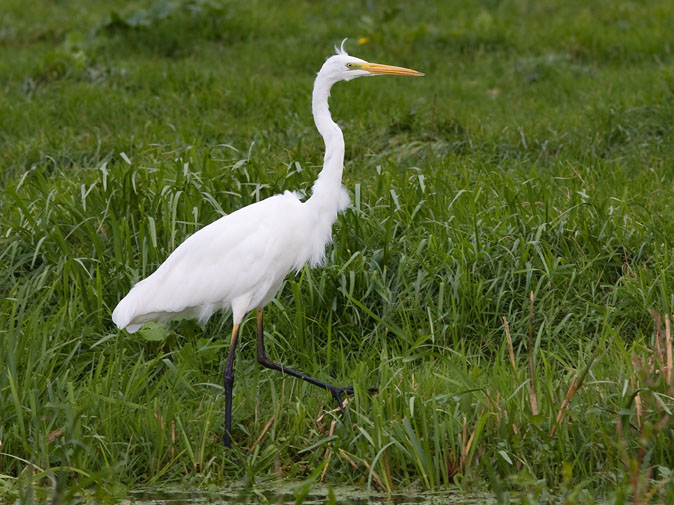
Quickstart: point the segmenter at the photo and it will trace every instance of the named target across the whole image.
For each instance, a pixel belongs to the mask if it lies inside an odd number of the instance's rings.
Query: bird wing
[[[149,321],[165,321],[177,316],[194,317],[205,320],[215,311],[229,306],[239,297],[250,297],[250,304],[259,303],[274,286],[278,287],[281,281],[294,266],[302,252],[301,232],[307,229],[301,209],[303,204],[294,194],[286,192],[245,207],[208,225],[185,240],[150,276],[136,284],[113,312],[113,319],[120,328]]]

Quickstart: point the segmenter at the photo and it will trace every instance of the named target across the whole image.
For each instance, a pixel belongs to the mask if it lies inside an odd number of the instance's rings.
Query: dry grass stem
[[[462,463],[466,459],[467,455],[467,420],[464,416],[462,427],[461,448],[461,459]]]
[[[506,335],[508,349],[510,361],[516,375],[517,369],[516,365],[514,351],[510,331],[509,324],[506,316],[503,316],[504,327]]]
[[[332,442],[330,442],[326,448],[324,458],[325,464],[321,474],[320,481],[323,482],[327,469],[329,465],[332,454]],[[329,432],[327,436],[333,436],[337,423],[334,419],[331,423]]]
[[[272,425],[274,421],[275,417],[272,415],[250,448],[251,453],[254,449],[260,442],[266,433],[270,428]]]
[[[556,417],[555,423],[552,427],[548,437],[548,442],[552,439],[555,433],[557,428],[563,420],[565,410],[570,402],[571,399],[578,389],[579,388],[578,375],[574,375],[574,376],[560,407]]]
[[[350,458],[355,458],[363,464],[367,470],[367,472],[371,474],[377,488],[381,491],[387,490],[380,478],[377,474],[365,460],[354,455],[348,455],[344,450],[340,448],[338,453],[345,458],[350,464],[360,472],[363,473],[362,469]],[[362,475],[366,477],[366,473]]]
[[[672,341],[671,332],[670,315],[665,313],[665,333],[666,355],[666,367],[665,372],[666,382],[668,386],[672,386]]]
[[[533,314],[534,294],[532,290],[529,295],[530,300],[529,309],[528,355],[529,357],[529,394],[531,410],[533,415],[537,415],[538,411],[537,398],[535,388],[534,377],[533,336]]]

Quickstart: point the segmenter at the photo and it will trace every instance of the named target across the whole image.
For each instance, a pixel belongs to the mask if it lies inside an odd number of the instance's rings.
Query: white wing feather
[[[112,317],[117,326],[134,333],[144,322],[153,321],[162,322],[181,317],[196,317],[203,323],[217,310],[233,307],[235,322],[239,322],[246,312],[269,301],[275,294],[285,276],[293,269],[300,269],[308,260],[316,264],[323,257],[325,245],[330,239],[331,222],[328,226],[326,239],[316,240],[316,229],[321,223],[306,221],[315,219],[311,213],[302,212],[303,203],[292,193],[286,192],[240,209],[206,226],[184,241],[153,274],[136,284],[114,310]]]

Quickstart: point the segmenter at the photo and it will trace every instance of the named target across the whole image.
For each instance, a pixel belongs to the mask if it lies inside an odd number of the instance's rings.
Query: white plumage
[[[313,266],[323,263],[326,244],[331,240],[331,228],[338,211],[348,206],[348,197],[345,193],[332,209],[317,204],[313,199],[303,202],[293,193],[287,191],[238,210],[213,222],[186,239],[153,274],[136,284],[114,311],[112,317],[117,326],[133,333],[148,321],[164,322],[176,318],[195,318],[205,323],[214,312],[232,307],[234,324],[240,323],[247,311],[266,305],[277,292],[285,276],[292,270],[300,270],[307,261]]]
[[[137,283],[115,308],[111,317],[117,326],[132,333],[149,321],[163,322],[176,318],[194,317],[205,323],[215,311],[231,308],[233,315],[233,331],[224,375],[225,405],[225,446],[230,445],[234,353],[240,324],[246,313],[257,307],[258,360],[262,365],[297,377],[330,391],[341,407],[341,394],[354,392],[352,387],[338,388],[273,362],[265,356],[262,308],[274,297],[286,275],[293,270],[299,270],[307,263],[313,266],[323,263],[326,245],[331,241],[331,230],[338,213],[348,206],[348,196],[341,184],[344,155],[344,140],[341,130],[331,117],[328,102],[331,86],[339,81],[380,74],[409,75],[424,75],[414,70],[372,63],[349,56],[341,45],[336,55],[327,59],[316,77],[312,97],[312,110],[316,126],[325,143],[324,166],[312,188],[311,197],[302,202],[295,193],[287,191],[238,210],[211,223],[188,238],[147,278]]]

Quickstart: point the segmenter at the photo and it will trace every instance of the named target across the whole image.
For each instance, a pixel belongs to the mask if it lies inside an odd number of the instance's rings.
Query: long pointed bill
[[[424,73],[414,70],[406,68],[380,64],[374,63],[363,63],[360,68],[369,72],[373,74],[388,75],[396,75],[419,76],[423,76]]]

